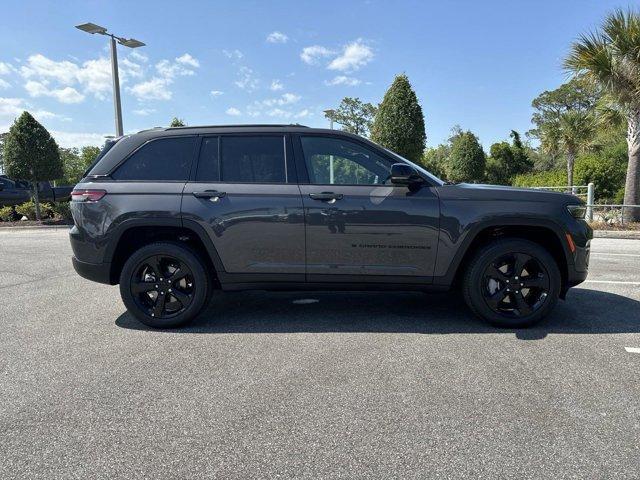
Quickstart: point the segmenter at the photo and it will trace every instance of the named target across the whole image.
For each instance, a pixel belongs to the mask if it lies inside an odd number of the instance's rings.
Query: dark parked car
[[[363,138],[340,131],[307,128],[295,125],[265,126],[238,126],[162,128],[143,131],[111,143],[71,194],[74,225],[70,232],[74,267],[80,275],[97,282],[120,285],[121,296],[129,312],[151,327],[175,327],[197,316],[214,290],[278,289],[283,290],[444,290],[459,288],[472,311],[495,325],[515,327],[529,325],[545,317],[569,288],[586,280],[592,231],[584,220],[585,206],[578,198],[565,194],[495,186],[447,184],[406,159]]]
[[[0,206],[11,206],[20,204],[30,200],[32,193],[32,187],[30,182],[13,180],[3,175],[0,178]],[[67,186],[54,187],[47,181],[38,182],[39,200],[43,202],[51,202],[66,201],[70,199],[70,195],[73,187]]]

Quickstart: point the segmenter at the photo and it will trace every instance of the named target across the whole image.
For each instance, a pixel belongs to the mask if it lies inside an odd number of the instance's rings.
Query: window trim
[[[282,133],[275,132],[271,133],[253,132],[240,132],[236,133],[206,134],[198,135],[201,139],[198,147],[196,151],[195,168],[193,168],[193,175],[189,179],[189,183],[206,184],[250,185],[297,185],[297,169],[295,163],[295,156],[291,144],[290,134],[286,132]],[[201,180],[197,180],[197,172],[201,157],[201,146],[205,138],[211,138],[218,137],[218,156],[220,164],[220,176],[222,176],[222,141],[224,137],[282,137],[283,141],[283,152],[285,172],[285,182],[236,182],[224,181],[220,179],[216,181]]]
[[[175,135],[159,136],[146,141],[137,147],[128,154],[119,162],[111,168],[107,174],[109,179],[115,182],[142,183],[186,183],[190,179],[194,164],[194,159],[198,152],[197,148],[200,144],[199,135],[187,134],[189,135]],[[145,146],[153,142],[169,139],[174,139],[176,138],[192,138],[194,139],[189,167],[189,171],[186,179],[182,180],[138,180],[116,179],[111,176],[135,154]]]

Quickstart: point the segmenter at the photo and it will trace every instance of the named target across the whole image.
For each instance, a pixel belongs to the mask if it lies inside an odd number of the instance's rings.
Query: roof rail
[[[253,128],[258,127],[298,127],[309,128],[308,126],[299,124],[237,124],[213,125],[201,125],[187,126],[171,127],[167,127],[167,130],[180,129],[187,129],[210,128],[228,128],[249,127]]]

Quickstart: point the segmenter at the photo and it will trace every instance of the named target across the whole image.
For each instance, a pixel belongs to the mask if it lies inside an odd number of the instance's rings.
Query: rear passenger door
[[[185,187],[182,204],[182,214],[185,224],[190,221],[196,222],[206,230],[216,250],[230,281],[304,281],[305,265],[303,204],[295,173],[289,138],[287,134],[244,134],[208,136],[202,137],[197,168]],[[250,279],[247,274],[258,274]],[[239,275],[234,280],[233,274]]]

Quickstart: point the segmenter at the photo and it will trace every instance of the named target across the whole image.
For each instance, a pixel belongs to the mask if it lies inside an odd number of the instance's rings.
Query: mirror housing
[[[391,183],[395,185],[399,185],[410,186],[419,184],[423,182],[423,180],[414,168],[407,164],[403,163],[396,163],[391,166],[391,173],[390,177]]]

